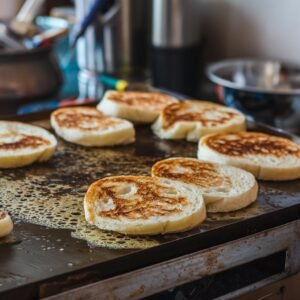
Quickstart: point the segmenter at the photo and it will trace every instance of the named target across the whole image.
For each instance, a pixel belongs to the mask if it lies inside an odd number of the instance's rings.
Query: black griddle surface
[[[0,299],[18,299],[21,295],[23,299],[31,299],[41,296],[50,295],[69,288],[137,269],[161,261],[226,242],[297,219],[300,215],[300,180],[285,182],[260,182],[260,189],[258,201],[250,207],[237,212],[225,214],[209,214],[207,220],[197,228],[188,232],[157,237],[162,245],[144,250],[111,250],[103,248],[91,248],[83,241],[71,238],[69,230],[50,229],[45,227],[17,222],[13,235],[14,240],[10,243],[0,243]],[[137,141],[133,146],[124,146],[124,151],[129,151],[150,161],[172,156],[188,156],[195,157],[197,145],[183,141],[163,141],[153,136],[148,126],[137,127]],[[259,127],[251,123],[250,128],[257,130],[270,132],[274,134],[286,135],[269,128]],[[23,121],[33,121],[33,117],[27,116]],[[39,163],[28,168],[40,168]],[[126,170],[119,169],[120,175]],[[38,114],[36,118],[42,118]],[[1,176],[5,176],[4,170]],[[151,165],[149,164],[149,174]]]

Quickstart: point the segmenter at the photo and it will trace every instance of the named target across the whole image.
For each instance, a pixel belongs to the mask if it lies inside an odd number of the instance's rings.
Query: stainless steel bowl
[[[296,66],[289,64],[285,64],[277,61],[267,60],[243,59],[235,59],[215,63],[210,65],[207,70],[207,74],[210,80],[216,84],[216,90],[219,100],[229,106],[237,108],[257,120],[282,128],[295,132],[300,132],[300,66]]]

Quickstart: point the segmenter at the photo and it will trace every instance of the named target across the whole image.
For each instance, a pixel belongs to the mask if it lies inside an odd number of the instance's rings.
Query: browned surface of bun
[[[292,155],[300,159],[300,146],[290,140],[262,133],[256,132],[239,132],[237,133],[228,134],[224,133],[216,134],[209,136],[205,139],[205,144],[212,149],[222,154],[237,157],[243,157],[247,155],[270,155],[278,157],[283,157],[288,155]]]
[[[123,92],[113,92],[106,95],[108,99],[117,103],[129,106],[136,106],[142,109],[147,109],[151,111],[160,111],[166,106],[172,103],[179,102],[176,98],[162,93],[148,92],[128,91]]]
[[[220,175],[214,165],[210,163],[194,159],[184,158],[177,158],[175,159],[168,159],[160,161],[153,165],[152,170],[152,176],[167,178],[174,180],[178,180],[186,183],[190,183],[198,185],[198,186],[207,188],[210,187],[217,187],[222,185],[226,185],[230,187],[232,184],[229,177],[223,176]]]
[[[57,110],[52,113],[52,116],[55,120],[58,125],[63,128],[70,128],[68,129],[74,128],[79,129],[84,131],[99,130],[104,130],[112,126],[116,125],[120,123],[120,121],[106,116],[95,108],[87,107],[74,107],[70,108],[62,108]],[[92,126],[84,126],[89,124]]]
[[[5,218],[7,214],[6,211],[0,210],[0,220]]]
[[[102,179],[92,184],[87,193],[85,198],[88,204],[90,204],[88,209],[92,220],[95,218],[93,206],[93,202],[96,201],[104,202],[111,198],[114,204],[114,208],[106,211],[103,210],[98,213],[99,216],[113,219],[117,219],[120,217],[124,217],[135,220],[140,219],[147,219],[152,216],[163,216],[172,215],[181,211],[178,207],[178,203],[182,206],[187,205],[187,200],[183,197],[176,197],[171,193],[176,193],[176,189],[168,187],[158,186],[153,179],[154,178],[143,176],[116,176]],[[122,189],[121,183],[133,184],[136,188],[135,199],[127,199],[121,194],[127,191]],[[169,192],[173,195],[169,197],[161,194],[161,192]]]
[[[211,127],[224,124],[229,121],[236,116],[240,116],[240,114],[236,112],[229,110],[226,108],[216,104],[206,102],[196,101],[182,101],[184,102],[175,103],[168,106],[163,110],[162,114],[164,121],[163,128],[167,129],[175,123],[180,121],[195,122],[199,122],[202,126],[206,126]],[[208,115],[212,112],[217,113],[217,115],[213,116]],[[191,107],[197,107],[198,111],[191,110]]]
[[[11,131],[4,134],[0,135],[0,139],[3,138],[15,136],[19,136],[17,140],[12,142],[0,142],[0,150],[13,150],[32,149],[36,149],[42,146],[49,145],[51,145],[49,141],[41,137],[24,134],[19,134],[15,132]]]

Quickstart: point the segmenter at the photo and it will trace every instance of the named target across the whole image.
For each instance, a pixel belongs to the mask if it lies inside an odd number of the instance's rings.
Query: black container
[[[191,96],[195,95],[197,90],[200,48],[200,46],[193,46],[191,47],[186,47],[177,49],[153,47],[152,50],[152,65],[151,63],[153,85],[157,87],[161,87],[176,91],[177,92]]]
[[[157,87],[169,89],[179,93],[185,94],[189,96],[195,96],[197,91],[198,72],[199,68],[199,62],[201,55],[200,40],[201,42],[199,18],[195,13],[197,9],[195,1],[189,0],[153,0],[152,31],[151,71],[153,85]]]
[[[62,83],[62,76],[56,60],[52,53],[51,48],[45,47],[47,48],[42,48],[29,50],[7,51],[0,52],[0,115],[15,112],[17,107],[24,104],[56,95]]]

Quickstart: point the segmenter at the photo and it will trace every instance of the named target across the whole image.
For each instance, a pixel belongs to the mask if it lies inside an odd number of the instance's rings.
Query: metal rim
[[[238,64],[242,62],[244,63],[263,62],[278,62],[274,60],[240,59],[229,59],[231,60],[226,60],[210,64],[206,69],[206,73],[208,77],[212,82],[221,86],[231,88],[237,90],[248,92],[263,93],[269,94],[286,95],[300,95],[300,89],[286,89],[276,90],[266,88],[246,87],[242,87],[235,83],[231,81],[225,79],[215,74],[220,70],[231,65]],[[290,65],[279,62],[280,64],[286,67]]]

